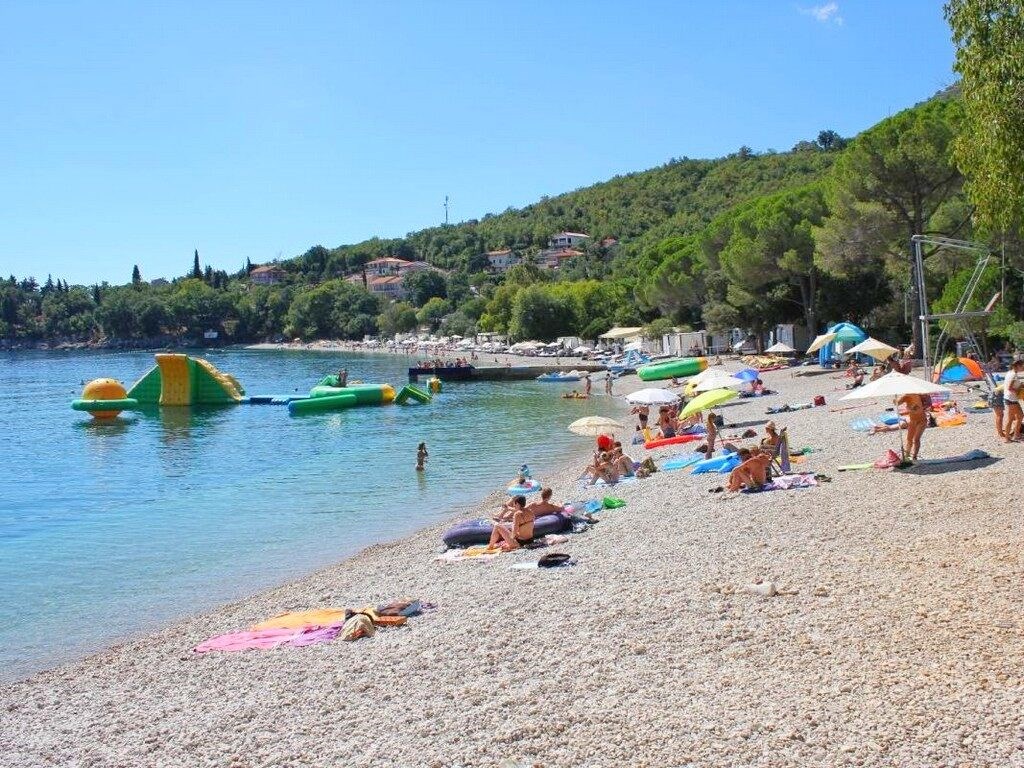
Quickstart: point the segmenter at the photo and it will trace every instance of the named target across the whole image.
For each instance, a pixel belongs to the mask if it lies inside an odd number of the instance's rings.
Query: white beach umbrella
[[[575,420],[567,429],[575,434],[586,436],[596,436],[612,432],[625,430],[625,426],[616,420],[605,417],[597,416],[590,416]]]
[[[912,376],[893,371],[868,384],[854,389],[840,399],[844,401],[848,400],[897,397],[907,394],[934,394],[951,392],[949,388]]]
[[[657,405],[673,404],[679,402],[679,395],[669,390],[661,388],[645,388],[626,395],[625,399],[632,404]]]
[[[834,333],[825,333],[816,337],[806,351],[806,354],[810,354],[819,350],[835,339],[837,335]]]
[[[769,354],[786,354],[793,353],[797,350],[784,343],[778,342],[763,351]]]
[[[693,391],[700,392],[705,392],[720,389],[738,389],[748,385],[748,382],[730,375],[719,375],[717,376],[710,376],[705,378],[699,382],[693,387]]]
[[[865,354],[877,360],[888,360],[892,355],[897,354],[899,350],[885,343],[871,337],[864,341],[845,351],[846,355],[858,353]]]

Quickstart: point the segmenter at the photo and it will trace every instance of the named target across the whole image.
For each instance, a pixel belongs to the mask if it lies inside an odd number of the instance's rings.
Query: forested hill
[[[644,325],[653,338],[672,325],[764,332],[777,323],[801,322],[814,331],[826,320],[852,319],[887,341],[905,341],[910,330],[904,308],[912,303],[907,244],[912,233],[925,232],[966,239],[996,236],[975,231],[963,177],[953,158],[953,147],[964,120],[964,103],[957,93],[945,93],[881,121],[849,141],[828,130],[786,152],[755,153],[746,148],[716,160],[681,159],[474,221],[331,248],[318,246],[282,263],[283,280],[257,285],[244,270],[233,275],[203,267],[197,252],[185,277],[153,282],[126,264],[126,285],[70,286],[58,278],[0,280],[0,341],[29,344],[43,339],[188,341],[216,329],[220,341],[236,342],[278,338],[360,338],[368,334],[388,335],[425,327],[442,334],[503,333],[515,339],[575,335],[593,339],[613,325]],[[444,271],[420,269],[401,278],[407,296],[399,302],[368,292],[355,276],[367,261],[383,256],[426,262]],[[961,254],[929,253],[925,278],[936,309],[951,309],[972,265]],[[1018,280],[1007,280],[1002,304],[988,329],[989,335],[1024,343],[1024,323],[1019,322],[1024,294]],[[543,269],[534,260],[553,234],[565,230],[589,235],[579,254],[560,260],[558,269]],[[1019,238],[1010,230],[999,235],[1008,270],[1022,267]],[[504,273],[491,269],[485,252],[509,248],[524,260]],[[987,283],[1000,282],[998,270],[984,276]]]
[[[783,189],[797,187],[823,176],[843,142],[831,132],[822,132],[821,142],[803,142],[791,152],[756,155],[745,147],[731,156],[715,160],[675,159],[659,167],[622,176],[550,198],[546,197],[537,203],[453,225],[428,228],[394,239],[375,239],[331,249],[317,248],[282,265],[288,270],[309,277],[328,278],[345,274],[370,259],[387,256],[426,261],[443,269],[471,269],[485,264],[473,260],[487,251],[509,248],[525,257],[545,247],[553,233],[567,230],[588,233],[593,247],[609,236],[618,240],[620,255],[631,256],[669,236],[696,232],[718,214],[739,202]]]

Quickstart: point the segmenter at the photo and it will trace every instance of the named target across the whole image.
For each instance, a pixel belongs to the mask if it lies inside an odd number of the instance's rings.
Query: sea
[[[123,413],[114,423],[100,423],[69,407],[88,380],[113,377],[129,386],[155,364],[151,352],[0,352],[0,679],[12,680],[276,584],[340,560],[373,543],[399,538],[456,514],[507,485],[523,462],[543,481],[545,469],[561,465],[590,441],[567,432],[566,425],[580,416],[611,412],[611,401],[597,392],[590,401],[565,400],[559,396],[573,385],[534,382],[448,383],[430,405],[364,407],[339,412],[292,416],[283,405],[239,405],[216,408],[165,408]],[[350,379],[404,385],[412,357],[315,351],[226,349],[200,352],[221,370],[233,374],[251,395],[300,395],[324,375],[347,367]],[[417,445],[428,444],[427,471],[415,472]]]

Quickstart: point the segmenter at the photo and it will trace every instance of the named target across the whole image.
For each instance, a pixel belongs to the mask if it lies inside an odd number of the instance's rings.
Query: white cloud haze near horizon
[[[833,24],[839,26],[843,25],[843,18],[839,13],[839,4],[833,0],[824,4],[807,8],[801,8],[799,9],[802,14],[810,16],[822,24]]]

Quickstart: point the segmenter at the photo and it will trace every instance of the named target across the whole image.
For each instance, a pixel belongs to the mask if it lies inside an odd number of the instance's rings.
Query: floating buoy
[[[82,392],[81,401],[120,401],[125,399],[127,394],[125,388],[119,381],[109,378],[98,378],[87,383]],[[122,410],[113,408],[109,410],[89,410],[90,415],[95,419],[111,419],[116,418]]]

